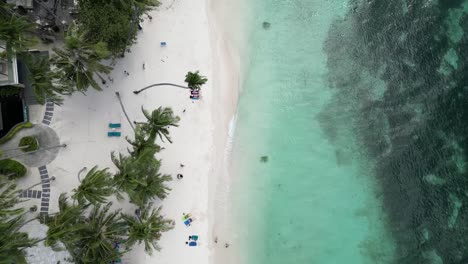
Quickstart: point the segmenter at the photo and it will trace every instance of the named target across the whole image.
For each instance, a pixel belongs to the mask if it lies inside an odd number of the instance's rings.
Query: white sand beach
[[[100,92],[89,90],[85,96],[77,93],[65,100],[63,105],[55,108],[50,125],[57,133],[62,143],[68,144],[47,167],[50,177],[55,176],[56,180],[51,182],[49,213],[57,211],[57,198],[61,192],[71,193],[72,189],[78,186],[77,173],[84,167],[91,168],[96,165],[102,168],[109,167],[112,172],[116,170],[109,157],[112,151],[125,153],[128,146],[124,136],[133,137],[133,131],[125,117],[115,93],[119,93],[131,121],[144,121],[140,106],[152,111],[160,106],[171,107],[181,119],[178,128],[170,128],[173,144],[161,143],[164,148],[158,155],[162,162],[161,173],[173,175],[170,195],[163,201],[156,201],[155,206],[163,205],[163,216],[176,221],[176,228],[163,234],[160,244],[162,250],[150,256],[145,253],[141,245],[124,256],[123,263],[158,263],[163,264],[186,263],[213,263],[214,249],[224,250],[225,237],[213,231],[215,210],[219,206],[216,189],[219,181],[225,173],[224,155],[230,121],[234,115],[237,103],[239,82],[239,59],[235,48],[226,41],[220,14],[214,15],[208,0],[193,0],[189,1],[163,0],[161,6],[151,12],[152,20],[146,19],[142,24],[143,29],[138,33],[138,40],[124,58],[118,60],[110,76],[114,82],[108,81],[104,90]],[[201,100],[190,101],[188,90],[167,86],[154,87],[135,96],[133,91],[155,83],[170,82],[183,85],[186,72],[198,70],[209,79],[203,87]],[[59,259],[63,264],[63,253],[54,253],[49,249],[39,246],[29,251],[31,263],[56,263]],[[111,138],[107,136],[109,122],[122,124],[122,137]],[[22,182],[20,188],[39,181],[37,169],[32,167],[29,177]],[[47,229],[37,223],[27,226],[32,235],[40,236]],[[199,235],[199,247],[189,247],[184,243],[191,234]],[[125,202],[115,201],[114,207],[130,213],[136,209]],[[186,227],[181,220],[183,213],[191,213],[195,219],[190,227]],[[31,114],[33,122],[40,123],[46,107]],[[184,175],[182,180],[175,179],[178,172]],[[160,47],[160,42],[167,42],[165,47]],[[218,244],[214,243],[214,236],[218,236]],[[123,71],[129,71],[128,77]]]

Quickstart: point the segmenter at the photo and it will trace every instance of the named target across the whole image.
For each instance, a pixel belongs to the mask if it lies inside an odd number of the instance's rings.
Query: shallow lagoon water
[[[467,56],[468,0],[443,1],[404,0],[400,1],[318,1],[314,0],[292,1],[261,0],[251,4],[253,17],[248,31],[250,55],[245,65],[245,80],[239,106],[237,127],[232,157],[234,177],[241,179],[234,189],[233,194],[239,227],[239,239],[244,247],[242,262],[251,264],[275,263],[468,263],[467,232],[468,228],[466,155],[468,146],[468,99]],[[260,162],[260,156],[268,156],[268,162]],[[261,27],[264,22],[270,23],[268,28]]]

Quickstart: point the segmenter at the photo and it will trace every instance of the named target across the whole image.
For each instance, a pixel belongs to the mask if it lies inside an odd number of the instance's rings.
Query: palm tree
[[[25,33],[30,32],[33,28],[32,24],[24,18],[18,16],[11,10],[11,6],[0,1],[0,40],[5,41],[8,47],[18,52],[26,49],[31,46],[35,43],[34,39],[26,35]]]
[[[59,197],[58,203],[59,207],[59,212],[55,214],[51,215],[45,215],[43,221],[49,228],[47,234],[44,244],[47,246],[51,246],[54,250],[63,250],[58,246],[58,242],[62,241],[62,244],[66,240],[67,244],[64,243],[65,246],[75,244],[80,238],[74,235],[78,231],[83,228],[84,217],[83,215],[87,207],[79,204],[70,204],[67,197],[65,193],[62,193]]]
[[[150,135],[150,137],[160,137],[163,142],[165,137],[171,144],[172,142],[169,136],[169,132],[168,128],[171,126],[178,127],[177,123],[181,120],[178,116],[174,116],[173,112],[171,108],[164,108],[160,107],[154,110],[150,113],[142,107],[142,111],[148,122],[141,123],[137,123],[141,126],[142,131]]]
[[[85,206],[68,203],[66,197],[63,193],[59,199],[59,213],[52,216],[46,216],[45,222],[49,227],[45,244],[51,246],[56,250],[60,250],[57,246],[60,241],[69,253],[75,263],[91,264],[96,263],[107,263],[116,260],[122,256],[124,252],[115,249],[115,244],[122,241],[126,233],[126,229],[125,222],[121,220],[120,211],[109,212],[112,203],[108,203],[103,208],[100,204],[92,206],[91,210],[86,210],[89,204]]]
[[[133,247],[138,241],[138,244],[144,243],[146,252],[151,255],[154,249],[159,251],[160,249],[157,243],[159,239],[160,240],[162,233],[171,230],[174,226],[174,221],[165,219],[160,215],[161,207],[154,209],[150,210],[152,203],[142,209],[140,214],[135,217],[127,214],[122,214],[122,218],[126,223],[128,227],[128,238],[126,241],[126,247]]]
[[[46,99],[60,105],[63,100],[62,95],[68,95],[73,92],[73,88],[71,84],[65,80],[60,81],[57,79],[61,76],[58,73],[51,70],[50,67],[51,61],[46,57],[28,56],[24,56],[30,73],[29,78],[34,93],[37,100],[40,104],[45,104]]]
[[[206,83],[208,79],[204,76],[199,75],[199,71],[194,72],[190,72],[190,70],[186,75],[185,81],[191,89],[200,89],[201,86]]]
[[[128,149],[129,154],[134,157],[138,157],[144,150],[150,148],[154,150],[154,152],[159,152],[161,148],[157,144],[153,143],[155,142],[155,138],[142,131],[140,127],[137,127],[134,134],[134,140],[132,140],[127,137],[126,138],[127,142],[132,146],[132,149]]]
[[[12,209],[14,206],[23,201],[19,199],[18,192],[16,189],[16,184],[9,181],[0,180],[0,219],[2,219],[17,215],[22,213],[24,209],[20,208]]]
[[[65,38],[65,49],[54,49],[56,56],[53,60],[54,64],[59,70],[61,80],[65,83],[70,82],[76,86],[77,91],[85,92],[90,85],[97,90],[102,90],[98,83],[94,79],[95,75],[103,81],[105,80],[99,73],[109,73],[112,67],[101,64],[101,60],[109,58],[110,54],[104,42],[99,42],[94,44],[88,43],[85,39],[85,33],[81,32],[76,29],[72,29],[70,34]]]
[[[120,215],[120,210],[112,212],[109,212],[112,203],[108,203],[103,207],[100,205],[94,205],[89,214],[85,219],[84,228],[79,230],[78,235],[80,238],[78,247],[73,249],[71,255],[80,260],[78,263],[108,263],[118,259],[123,255],[124,251],[120,251],[115,248],[115,244],[122,242],[127,230],[125,224]]]
[[[172,180],[171,176],[167,175],[163,175],[159,173],[160,165],[160,161],[154,159],[154,161],[146,163],[146,167],[144,167],[143,173],[141,178],[139,179],[137,188],[136,188],[129,193],[129,197],[131,202],[139,206],[140,208],[145,206],[150,200],[157,198],[162,199],[166,198],[170,190],[170,188],[164,183]]]
[[[111,159],[118,169],[119,171],[115,174],[114,179],[115,185],[119,195],[121,197],[120,191],[128,194],[131,202],[141,207],[142,207],[152,199],[156,198],[164,199],[167,195],[170,189],[165,184],[165,182],[170,181],[171,177],[167,175],[162,175],[159,173],[160,161],[154,158],[155,150],[151,148],[145,148],[138,157],[126,156],[119,153],[118,159],[113,152]]]
[[[106,169],[98,170],[96,165],[90,170],[77,188],[73,189],[74,195],[73,193],[72,198],[76,200],[81,204],[88,202],[92,204],[105,203],[107,199],[106,198],[114,193],[113,182],[111,175]]]
[[[25,249],[36,245],[39,240],[29,238],[27,233],[21,232],[20,233],[20,229],[27,223],[25,220],[24,214],[22,214],[9,219],[1,219],[0,222],[0,257],[1,263],[27,263],[26,258],[26,253]]]

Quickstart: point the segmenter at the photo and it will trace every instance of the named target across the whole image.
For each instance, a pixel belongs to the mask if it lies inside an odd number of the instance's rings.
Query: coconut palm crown
[[[161,207],[157,208],[149,209],[153,206],[150,204],[142,209],[139,215],[135,216],[126,214],[122,214],[122,218],[126,223],[128,227],[128,238],[126,242],[126,247],[133,247],[137,243],[139,244],[144,243],[146,252],[151,255],[154,249],[158,251],[161,249],[157,243],[161,237],[162,233],[171,230],[174,226],[174,221],[167,219],[165,219],[160,215]]]
[[[154,110],[150,113],[142,107],[142,111],[148,122],[139,123],[141,130],[149,135],[149,137],[153,137],[157,138],[159,136],[163,142],[165,137],[171,144],[172,142],[169,136],[169,132],[168,128],[171,126],[178,127],[178,123],[181,119],[177,116],[175,116],[171,108],[166,107],[166,108],[159,107],[159,108]]]
[[[97,165],[90,170],[82,181],[78,188],[73,189],[74,195],[73,193],[72,198],[76,200],[81,204],[88,202],[95,205],[99,203],[105,203],[108,197],[114,194],[113,182],[111,174],[106,169],[98,170]]]
[[[56,54],[53,61],[61,75],[61,78],[64,83],[70,82],[76,86],[76,91],[85,92],[88,88],[90,86],[97,90],[101,90],[101,88],[94,78],[95,74],[102,82],[105,79],[99,74],[101,73],[108,74],[112,68],[112,67],[104,65],[99,61],[109,58],[111,54],[107,49],[107,45],[103,42],[100,42],[93,44],[88,43],[85,38],[85,33],[78,31],[76,28],[69,31],[70,33],[65,39],[65,45],[64,49],[59,49],[55,48],[54,51]]]
[[[185,79],[185,81],[190,89],[200,89],[201,86],[206,83],[208,79],[204,76],[200,76],[199,71],[194,72],[190,72],[190,71],[186,74]]]

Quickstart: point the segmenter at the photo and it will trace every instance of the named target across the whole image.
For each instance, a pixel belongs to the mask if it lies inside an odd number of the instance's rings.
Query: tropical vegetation
[[[142,123],[138,123],[138,124],[143,132],[149,135],[149,137],[156,139],[158,136],[163,142],[166,138],[172,144],[171,138],[169,136],[169,127],[174,126],[172,127],[177,127],[180,120],[179,116],[174,116],[172,109],[167,107],[164,108],[160,107],[154,110],[150,113],[142,107],[142,111],[147,121]]]
[[[97,165],[89,171],[83,180],[81,180],[80,184],[77,189],[73,189],[74,195],[73,193],[72,198],[78,201],[78,203],[83,204],[90,203],[96,205],[100,203],[104,203],[107,201],[107,197],[111,196],[114,192],[112,176],[106,169],[98,170]]]
[[[137,25],[142,19],[143,14],[159,4],[159,1],[145,0],[79,0],[79,21],[84,29],[86,27],[86,39],[91,43],[103,42],[107,44],[110,50],[114,56],[123,54],[126,50],[128,46],[136,42]]]
[[[8,181],[4,178],[0,178],[0,233],[2,234],[0,237],[0,257],[1,263],[26,263],[26,248],[34,246],[39,241],[36,239],[29,238],[28,234],[19,230],[27,223],[23,208],[16,207],[21,201],[18,196],[18,192],[14,183]]]
[[[206,83],[208,79],[206,77],[199,74],[199,71],[194,72],[190,72],[190,71],[186,74],[185,79],[185,81],[190,89],[200,89],[202,85]]]
[[[24,147],[20,149],[23,151],[26,152],[36,151],[35,150],[39,149],[39,145],[37,137],[33,136],[25,136],[20,139],[18,147]]]
[[[24,58],[29,70],[30,74],[28,77],[35,96],[37,100],[40,104],[45,104],[46,100],[47,100],[56,104],[61,104],[63,100],[62,95],[70,95],[73,91],[71,84],[63,80],[59,80],[60,76],[57,71],[52,71],[50,67],[52,63],[48,57],[42,56],[30,56],[25,53],[21,56]]]
[[[34,125],[30,122],[26,122],[17,125],[10,130],[5,136],[0,139],[0,145],[5,143],[9,141],[13,136],[21,130],[25,128],[32,128],[33,126]]]
[[[107,49],[107,45],[105,42],[89,43],[85,38],[85,33],[77,29],[79,28],[72,28],[65,39],[65,44],[64,49],[54,49],[56,56],[52,58],[53,63],[57,69],[61,83],[71,83],[74,90],[81,92],[85,92],[89,86],[90,86],[97,90],[101,90],[100,86],[95,79],[96,77],[103,81],[105,79],[100,75],[109,73],[112,67],[104,65],[101,61],[110,57],[110,53]]]
[[[161,237],[162,233],[171,230],[174,226],[174,221],[165,219],[160,215],[161,207],[157,208],[153,208],[151,203],[141,210],[140,214],[135,216],[126,214],[122,214],[122,218],[126,223],[128,227],[128,237],[126,241],[126,246],[131,247],[137,243],[144,243],[145,247],[145,251],[149,254],[152,254],[153,250],[161,250],[157,242]]]
[[[27,170],[25,166],[19,162],[15,160],[11,159],[3,159],[1,160],[0,161],[0,175],[2,175],[10,179],[15,179],[23,177],[26,174]]]

